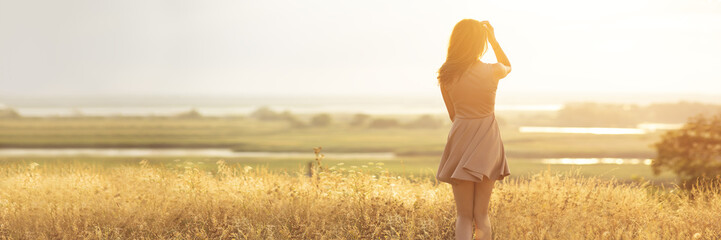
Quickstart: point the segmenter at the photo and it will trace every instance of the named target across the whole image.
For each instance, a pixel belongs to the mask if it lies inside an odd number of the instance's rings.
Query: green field
[[[233,118],[209,118],[185,119],[156,117],[138,118],[109,118],[25,118],[0,120],[0,147],[5,148],[129,148],[133,147],[152,148],[202,148],[213,147],[232,148],[239,151],[298,152],[308,151],[317,146],[323,146],[325,152],[392,152],[404,156],[432,156],[441,154],[449,129],[449,125],[431,129],[411,129],[399,127],[394,128],[376,129],[360,127],[350,127],[340,123],[325,127],[294,128],[284,121],[260,121],[250,118],[239,117]],[[583,134],[519,133],[515,125],[503,125],[501,131],[508,155],[515,158],[560,157],[624,157],[649,158],[654,156],[653,149],[649,146],[659,138],[657,134],[637,135],[601,135]]]
[[[261,121],[247,117],[204,117],[187,119],[167,117],[75,117],[71,118],[21,118],[0,120],[0,148],[227,148],[240,151],[291,152],[312,152],[313,147],[322,146],[324,152],[392,152],[396,154],[396,159],[379,161],[393,174],[410,176],[433,177],[450,127],[449,123],[437,128],[415,129],[400,127],[378,129],[348,126],[342,120],[326,127],[314,127],[296,128],[284,121]],[[513,177],[536,173],[546,169],[564,171],[577,168],[582,175],[624,179],[643,178],[660,182],[670,182],[673,178],[671,174],[653,175],[649,166],[641,165],[588,165],[584,166],[548,165],[540,162],[540,158],[607,157],[628,158],[653,158],[656,152],[649,146],[659,139],[657,134],[629,135],[558,134],[548,133],[538,134],[518,133],[518,127],[511,124],[502,124],[501,129],[511,171]],[[2,165],[35,162],[43,166],[72,163],[90,163],[98,169],[136,163],[146,158],[150,163],[171,168],[183,168],[189,161],[199,168],[214,171],[215,163],[221,158],[195,157],[189,156],[180,158],[164,157],[96,157],[88,156],[66,157],[0,157]],[[228,163],[258,167],[264,166],[273,171],[285,171],[293,173],[304,170],[311,159],[257,158],[224,158]],[[328,158],[323,161],[329,167],[334,166],[351,170],[375,171],[377,160],[361,159],[336,159]],[[412,119],[414,116],[395,116],[400,119]]]

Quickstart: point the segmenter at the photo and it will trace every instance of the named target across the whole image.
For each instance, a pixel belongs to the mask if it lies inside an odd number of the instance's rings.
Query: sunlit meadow
[[[345,239],[453,239],[454,233],[455,209],[450,185],[427,180],[395,176],[384,170],[384,163],[368,162],[361,165],[337,164],[320,168],[313,177],[302,174],[296,175],[239,165],[230,166],[220,159],[214,172],[199,170],[193,163],[185,162],[183,171],[148,165],[146,161],[120,167],[102,170],[90,166],[76,165],[50,169],[36,163],[6,166],[0,174],[0,238],[5,239]],[[580,176],[573,172],[545,172],[497,183],[492,198],[491,211],[494,239],[721,239],[721,193],[703,188],[687,192],[659,188],[642,181],[630,184],[619,184],[615,181]],[[370,168],[382,169],[377,175],[367,173]]]
[[[495,185],[489,206],[493,239],[721,239],[721,25],[721,0],[491,1],[369,1],[297,0],[185,1],[0,0],[0,240],[98,239],[455,239],[457,212],[451,185],[436,181],[435,176],[453,125],[438,82],[439,69],[448,59],[449,42],[455,23],[468,18],[490,22],[495,36],[481,62],[513,62],[513,71],[499,82],[493,102],[511,175]],[[687,121],[698,114],[718,114],[712,118]],[[694,187],[682,184],[697,181]]]

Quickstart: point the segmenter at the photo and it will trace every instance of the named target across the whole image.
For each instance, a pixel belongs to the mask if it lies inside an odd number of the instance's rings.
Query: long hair
[[[450,83],[459,77],[476,61],[485,53],[487,46],[487,33],[481,22],[473,19],[463,19],[456,24],[453,30],[450,38],[446,60],[438,71],[438,85]]]

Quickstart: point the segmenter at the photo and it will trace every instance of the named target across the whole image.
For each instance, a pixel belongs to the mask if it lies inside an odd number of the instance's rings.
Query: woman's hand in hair
[[[494,76],[498,79],[504,78],[511,70],[511,66],[510,62],[504,52],[501,48],[495,36],[494,29],[491,24],[487,21],[482,21],[481,24],[486,30],[488,34],[488,40],[491,45],[496,56],[497,61],[501,64],[494,64]]]
[[[491,36],[495,36],[494,33],[494,29],[490,23],[488,22],[490,21],[482,21],[481,23],[486,30],[490,37]]]

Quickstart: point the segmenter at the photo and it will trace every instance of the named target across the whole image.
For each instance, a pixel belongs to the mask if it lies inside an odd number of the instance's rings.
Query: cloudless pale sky
[[[495,26],[497,37],[512,63],[514,71],[499,85],[499,90],[508,93],[540,92],[569,93],[589,92],[630,94],[640,92],[662,93],[671,92],[714,94],[721,92],[721,0],[626,0],[594,1],[563,0],[457,1],[398,1],[376,0],[354,1],[319,0],[251,1],[155,1],[133,0],[104,1],[92,0],[0,0],[0,95],[167,94],[274,95],[374,94],[383,95],[437,95],[436,72],[444,60],[447,42],[454,24],[465,17],[489,21]],[[483,61],[495,61],[494,53],[488,52]]]

